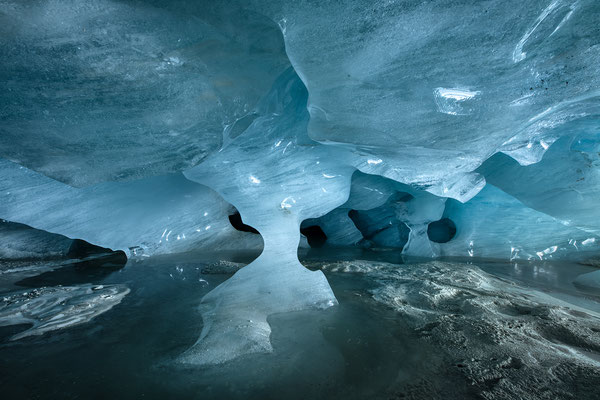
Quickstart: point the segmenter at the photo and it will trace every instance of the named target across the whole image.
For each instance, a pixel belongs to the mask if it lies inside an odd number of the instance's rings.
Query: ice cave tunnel
[[[140,398],[233,399],[600,399],[600,2],[596,0],[228,0],[0,0],[0,386],[3,399]]]

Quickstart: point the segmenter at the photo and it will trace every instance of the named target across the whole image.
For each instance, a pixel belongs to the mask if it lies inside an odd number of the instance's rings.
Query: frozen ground
[[[596,386],[600,377],[600,311],[597,305],[571,298],[574,302],[587,304],[591,308],[584,308],[556,298],[565,295],[557,288],[534,288],[489,274],[475,265],[437,261],[417,264],[398,265],[369,261],[347,261],[323,265],[326,270],[348,273],[366,273],[378,283],[370,292],[374,300],[395,309],[422,341],[432,344],[455,363],[446,367],[455,368],[461,378],[457,381],[466,384],[471,395],[489,399],[554,398],[593,398],[597,393]],[[464,388],[454,388],[449,381],[446,389],[436,377],[448,375],[447,371],[433,369],[416,381],[405,386],[400,397],[419,398],[434,397],[445,390],[447,398],[461,398]]]
[[[48,287],[53,281],[52,274],[62,273],[60,280],[91,296],[94,287],[128,287],[130,291],[115,307],[78,326],[68,326],[40,335],[11,340],[29,327],[22,325],[0,327],[0,383],[7,398],[120,398],[293,399],[297,398],[398,399],[595,399],[600,381],[600,306],[598,294],[583,291],[570,283],[578,274],[596,270],[592,266],[544,262],[509,264],[442,262],[400,264],[395,251],[331,252],[308,252],[300,257],[310,269],[323,269],[340,304],[325,310],[309,310],[270,316],[272,352],[247,355],[223,364],[202,367],[179,364],[179,357],[194,343],[203,327],[198,314],[199,299],[254,257],[255,253],[183,254],[132,260],[122,269],[107,275],[91,275],[75,269],[51,272],[21,281],[20,285]],[[3,299],[11,298],[14,288],[4,288]],[[71,289],[65,287],[41,290],[59,292]]]

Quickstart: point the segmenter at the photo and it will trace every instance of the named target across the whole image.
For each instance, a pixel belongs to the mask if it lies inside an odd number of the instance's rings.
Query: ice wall
[[[0,92],[0,156],[73,186],[83,186],[105,181],[126,180],[177,172],[195,165],[222,144],[222,129],[246,117],[271,86],[274,79],[289,66],[277,25],[265,16],[212,2],[79,0],[43,0],[30,2],[8,1],[0,4],[0,78],[3,88]]]
[[[236,231],[229,222],[228,215],[232,213],[231,205],[207,187],[191,182],[179,174],[154,177],[128,182],[111,182],[94,185],[84,188],[74,188],[11,162],[0,159],[0,215],[7,220],[24,223],[36,228],[74,238],[83,239],[91,243],[116,250],[123,250],[132,255],[177,252],[192,250],[201,247],[209,247],[213,250],[236,247],[249,248],[261,248],[260,238],[248,233]],[[35,243],[22,243],[27,247]]]
[[[485,182],[473,170],[494,153],[503,151],[523,164],[535,163],[558,137],[569,134],[566,125],[584,119],[598,117],[600,77],[598,73],[600,36],[597,25],[600,11],[595,0],[555,0],[470,2],[464,1],[366,1],[356,0],[311,2],[310,1],[257,2],[256,6],[280,24],[289,58],[310,93],[308,108],[310,113],[309,135],[315,140],[347,144],[370,153],[377,162],[359,165],[363,172],[382,175],[407,184],[418,185],[437,195],[467,200],[479,191]]]
[[[592,257],[600,251],[600,236],[589,227],[594,227],[595,219],[586,220],[583,216],[594,216],[596,202],[586,195],[596,190],[594,185],[577,190],[575,186],[565,184],[570,181],[553,180],[559,173],[579,175],[576,169],[557,170],[541,171],[526,178],[514,173],[512,182],[507,176],[504,182],[520,189],[525,198],[538,201],[541,211],[528,206],[518,199],[488,183],[482,191],[465,203],[452,199],[441,198],[424,191],[420,191],[379,176],[354,173],[349,201],[322,217],[305,221],[306,225],[319,225],[328,236],[326,246],[396,247],[401,249],[403,255],[418,257],[435,257],[439,256],[489,258],[507,261],[515,259],[556,259],[567,258],[581,260]],[[480,171],[502,177],[502,171],[510,170],[510,166],[526,170],[535,166],[521,167],[506,156],[499,156],[491,159]],[[440,242],[430,236],[430,227],[445,219],[451,220],[455,231],[449,239]],[[561,212],[579,219],[580,225],[573,220],[564,220],[542,211],[552,205],[556,214]],[[510,164],[502,168],[492,167],[501,161]],[[539,190],[530,192],[523,190],[525,186]],[[587,170],[590,175],[594,173],[594,168],[588,165]],[[545,155],[551,158],[554,153],[554,148]],[[544,182],[536,186],[536,178]],[[518,186],[519,179],[523,179],[522,186]],[[562,148],[557,141],[557,152]]]
[[[504,192],[488,184],[475,198],[464,204],[449,199],[444,215],[455,222],[457,229],[456,237],[448,243],[441,244],[441,255],[492,258],[503,260],[522,259],[548,259],[566,257],[586,257],[599,251],[599,237],[563,223],[559,220],[530,208]]]
[[[600,211],[597,206],[597,201],[600,197],[600,121],[588,119],[572,127],[576,132],[585,132],[574,137],[563,137],[550,147],[539,163],[526,166],[521,166],[507,156],[499,154],[485,162],[479,170],[485,175],[487,181],[522,201],[527,206],[556,218],[566,225],[578,228],[596,236],[600,233]]]

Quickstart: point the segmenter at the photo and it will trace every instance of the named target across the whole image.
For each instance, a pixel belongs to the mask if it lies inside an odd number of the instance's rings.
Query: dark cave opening
[[[323,247],[327,240],[327,236],[320,226],[316,225],[312,225],[314,226],[309,226],[305,228],[301,228],[301,233],[306,237],[309,244],[312,248],[318,248]]]
[[[437,243],[446,243],[453,239],[456,234],[456,225],[451,219],[447,218],[443,218],[439,220],[432,222],[428,225],[427,233],[430,240]]]
[[[402,249],[408,241],[410,230],[405,223],[397,219],[394,209],[384,205],[383,206],[368,210],[349,210],[348,215],[362,235],[364,239],[364,243],[369,246],[393,248]]]
[[[249,233],[259,234],[259,233],[256,229],[251,226],[244,224],[241,217],[240,213],[236,211],[234,214],[229,215],[229,220],[231,224],[236,230],[244,232],[251,232]]]

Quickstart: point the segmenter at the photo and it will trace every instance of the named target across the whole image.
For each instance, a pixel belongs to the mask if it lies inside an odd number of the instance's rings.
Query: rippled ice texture
[[[125,285],[97,285],[86,284],[77,286],[45,287],[21,292],[4,294],[0,304],[0,326],[23,324],[31,324],[30,328],[11,337],[11,340],[17,340],[27,336],[41,335],[47,332],[85,323],[97,316],[109,310],[120,302],[130,291]]]

